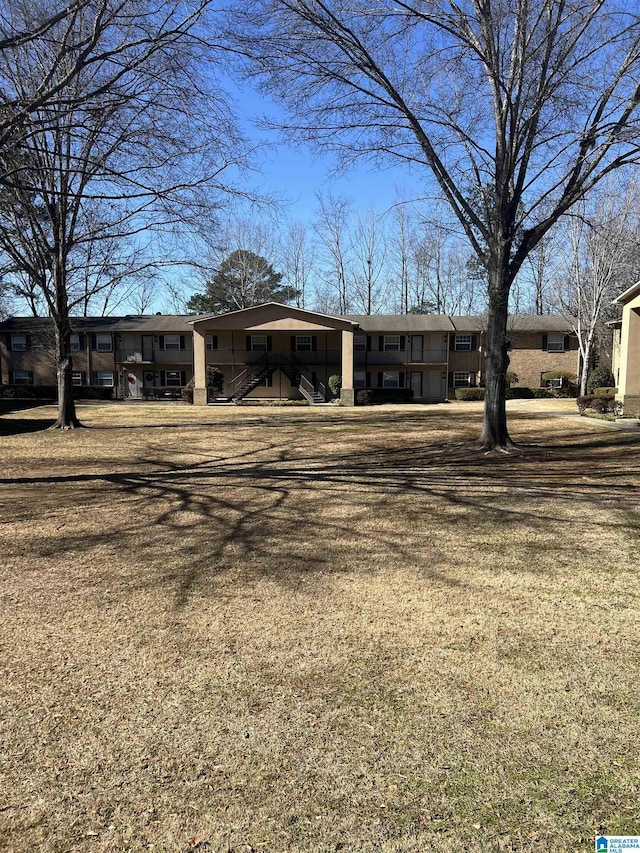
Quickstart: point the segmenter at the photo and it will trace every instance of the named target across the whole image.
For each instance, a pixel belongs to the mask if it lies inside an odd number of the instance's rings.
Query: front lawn
[[[489,457],[467,449],[481,427],[479,404],[368,408],[201,408],[167,404],[87,404],[78,411],[89,429],[66,433],[26,430],[54,415],[44,408],[4,417],[3,467],[0,483],[0,848],[9,851],[331,851],[592,851],[595,833],[639,834],[640,610],[638,593],[640,437],[584,421],[547,417],[542,410],[575,411],[575,402],[541,400],[510,403],[512,437],[530,446],[524,455]]]

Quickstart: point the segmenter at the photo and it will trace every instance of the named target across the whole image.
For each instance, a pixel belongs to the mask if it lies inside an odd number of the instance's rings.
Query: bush
[[[334,398],[338,397],[340,392],[342,381],[341,375],[331,375],[328,380],[328,385]]]
[[[507,371],[506,375],[506,379],[507,387],[515,386],[519,382],[519,378],[517,374],[513,371]]]
[[[615,385],[615,379],[610,369],[606,367],[597,367],[590,372],[587,382],[586,390],[588,395],[594,393],[596,388],[600,388],[604,387],[613,388]]]
[[[86,386],[74,386],[74,399],[108,400],[113,398],[114,387],[100,386],[84,385]]]
[[[508,387],[506,393],[506,399],[531,399],[534,397],[533,390],[527,387],[519,387]]]
[[[455,396],[457,400],[464,401],[479,401],[484,400],[485,394],[485,388],[472,388],[464,387],[464,388],[455,388]]]
[[[220,368],[213,366],[208,366],[206,372],[206,381],[207,387],[212,389],[219,394],[222,393],[224,385],[224,373]]]
[[[580,414],[584,413],[588,409],[592,410],[599,414],[608,414],[617,415],[621,414],[622,404],[612,396],[608,396],[592,394],[582,396],[577,398],[577,404]]]
[[[376,388],[372,389],[365,389],[359,390],[356,394],[355,401],[356,405],[370,405],[390,403],[411,403],[413,400],[413,390],[405,388]]]
[[[0,396],[4,398],[18,398],[48,400],[57,400],[58,394],[57,385],[0,385]]]
[[[577,397],[579,392],[576,375],[569,371],[556,370],[552,371],[548,371],[542,374],[542,381],[546,383],[556,380],[561,380],[561,387],[551,386],[555,396],[564,397],[568,396]]]
[[[552,398],[555,396],[552,389],[546,388],[531,388],[532,397],[535,399],[546,398],[544,399]]]

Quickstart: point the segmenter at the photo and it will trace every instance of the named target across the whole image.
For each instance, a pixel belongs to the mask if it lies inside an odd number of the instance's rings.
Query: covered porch
[[[340,398],[343,405],[354,405],[353,370],[353,336],[358,324],[353,321],[274,303],[266,304],[218,316],[194,320],[194,404],[204,405],[212,400],[212,392],[207,386],[207,369],[216,367],[223,375],[223,391],[216,396],[237,402],[245,398],[306,399],[312,403],[325,402],[331,398],[328,381],[332,375],[340,375],[342,384]]]

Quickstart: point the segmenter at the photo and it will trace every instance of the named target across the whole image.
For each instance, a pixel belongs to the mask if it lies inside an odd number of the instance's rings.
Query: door
[[[412,371],[410,376],[411,388],[413,395],[414,399],[418,399],[422,398],[423,394],[423,375],[421,371]]]
[[[436,370],[430,370],[425,372],[425,392],[424,396],[428,399],[435,400],[445,400],[445,395],[443,389],[443,376],[441,368]]]
[[[423,358],[424,340],[422,335],[412,335],[411,340],[411,361],[417,362],[421,362]]]
[[[134,370],[129,369],[124,372],[123,379],[123,396],[126,398],[137,399],[141,398],[142,377]]]
[[[142,361],[149,362],[153,361],[153,345],[154,339],[153,335],[142,335]]]

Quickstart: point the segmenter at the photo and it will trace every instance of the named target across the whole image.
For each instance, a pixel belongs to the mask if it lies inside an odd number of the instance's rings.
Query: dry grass
[[[422,851],[591,851],[595,832],[637,833],[640,778],[638,762],[640,625],[638,599],[640,437],[589,423],[540,416],[540,408],[564,410],[563,402],[529,401],[513,405],[513,437],[534,446],[522,457],[487,458],[461,446],[479,431],[478,404],[358,410],[312,409],[200,409],[183,406],[85,406],[81,418],[92,428],[69,434],[38,432],[4,437],[0,507],[2,563],[0,638],[0,848],[9,851]],[[52,411],[40,409],[14,417],[47,419]]]

